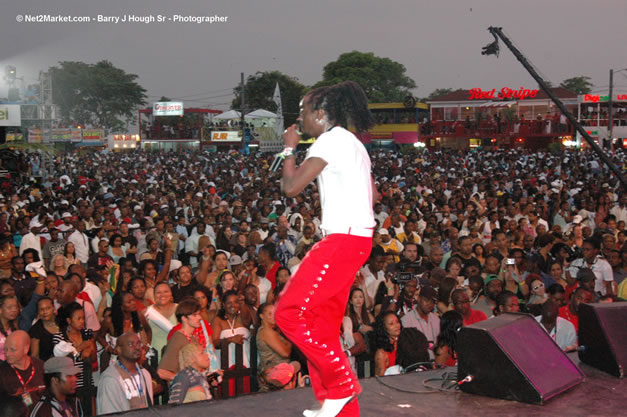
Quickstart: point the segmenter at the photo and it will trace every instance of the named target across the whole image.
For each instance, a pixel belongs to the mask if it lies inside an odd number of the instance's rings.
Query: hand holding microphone
[[[282,137],[284,141],[284,150],[280,153],[276,155],[270,167],[271,171],[277,171],[284,159],[290,156],[292,156],[298,145],[301,138],[301,133],[298,129],[298,124],[293,124],[286,129],[283,134]]]
[[[301,138],[301,133],[298,128],[298,124],[293,124],[286,129],[281,137],[283,138],[285,147],[289,147],[293,149],[296,149]]]

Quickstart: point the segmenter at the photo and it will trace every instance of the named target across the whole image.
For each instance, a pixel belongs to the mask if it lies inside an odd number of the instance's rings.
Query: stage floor
[[[612,416],[627,415],[627,381],[617,378],[574,360],[585,374],[585,380],[581,384],[541,405],[534,405],[457,392],[447,393],[439,392],[423,394],[401,392],[385,386],[375,378],[361,380],[363,391],[359,399],[362,417],[421,416],[536,416]],[[155,409],[124,413],[128,416],[144,416],[183,417],[187,416],[264,417],[295,417],[302,416],[302,411],[307,408],[316,408],[316,403],[311,388],[272,393],[247,395],[233,399],[210,402],[193,403],[174,407],[169,406],[157,407]],[[405,390],[424,391],[423,380],[440,377],[444,372],[456,372],[455,367],[442,370],[408,374],[382,378],[385,384]],[[439,382],[430,385],[440,386]]]

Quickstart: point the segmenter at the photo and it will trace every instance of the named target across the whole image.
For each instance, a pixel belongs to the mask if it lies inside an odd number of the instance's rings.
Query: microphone
[[[281,166],[282,162],[285,157],[282,153],[276,153],[274,159],[270,166],[270,170],[275,173],[279,168]],[[303,137],[302,136],[302,133],[297,127],[295,131],[299,136]],[[287,132],[287,128],[283,133],[285,134]]]

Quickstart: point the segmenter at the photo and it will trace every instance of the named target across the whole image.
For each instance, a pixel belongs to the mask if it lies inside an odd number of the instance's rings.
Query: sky
[[[162,96],[185,101],[185,107],[210,107],[222,110],[228,109],[242,72],[247,76],[260,71],[278,70],[310,86],[322,78],[323,67],[343,53],[358,50],[400,62],[418,86],[412,94],[422,98],[437,88],[536,88],[537,84],[502,43],[500,58],[481,56],[481,48],[493,40],[487,30],[489,26],[500,26],[545,78],[557,85],[566,78],[582,75],[591,77],[595,91],[607,91],[610,68],[617,70],[627,68],[627,24],[627,1],[623,0],[325,0],[308,1],[294,0],[21,0],[2,3],[0,7],[0,66],[13,65],[26,85],[37,82],[39,72],[62,61],[80,61],[91,63],[107,59],[116,66],[139,76],[137,81],[148,90],[148,102],[156,101]],[[88,16],[92,21],[88,23],[43,23],[19,21],[29,16],[47,15]],[[225,23],[189,23],[172,21],[178,16],[221,16]],[[154,18],[154,22],[96,22],[98,15],[122,18],[129,15]],[[614,75],[617,91],[627,91],[627,71]],[[0,97],[6,97],[6,83],[0,79]]]

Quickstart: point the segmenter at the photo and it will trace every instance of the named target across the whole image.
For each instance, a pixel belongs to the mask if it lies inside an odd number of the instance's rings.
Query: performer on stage
[[[310,376],[315,396],[323,404],[320,410],[306,410],[303,414],[307,417],[359,416],[359,408],[356,396],[362,391],[340,344],[340,328],[351,286],[358,271],[370,254],[375,223],[372,209],[376,194],[369,156],[362,143],[347,128],[349,124],[361,133],[373,125],[365,94],[359,85],[353,82],[344,82],[337,85],[315,89],[301,100],[301,112],[298,120],[301,132],[318,139],[310,148],[304,162],[296,168],[294,153],[300,139],[296,124],[290,126],[283,135],[285,144],[282,189],[288,197],[296,196],[317,176],[322,208],[322,228],[325,237],[308,252],[295,275],[290,280],[279,301],[275,314],[276,322],[284,333],[307,357]]]

